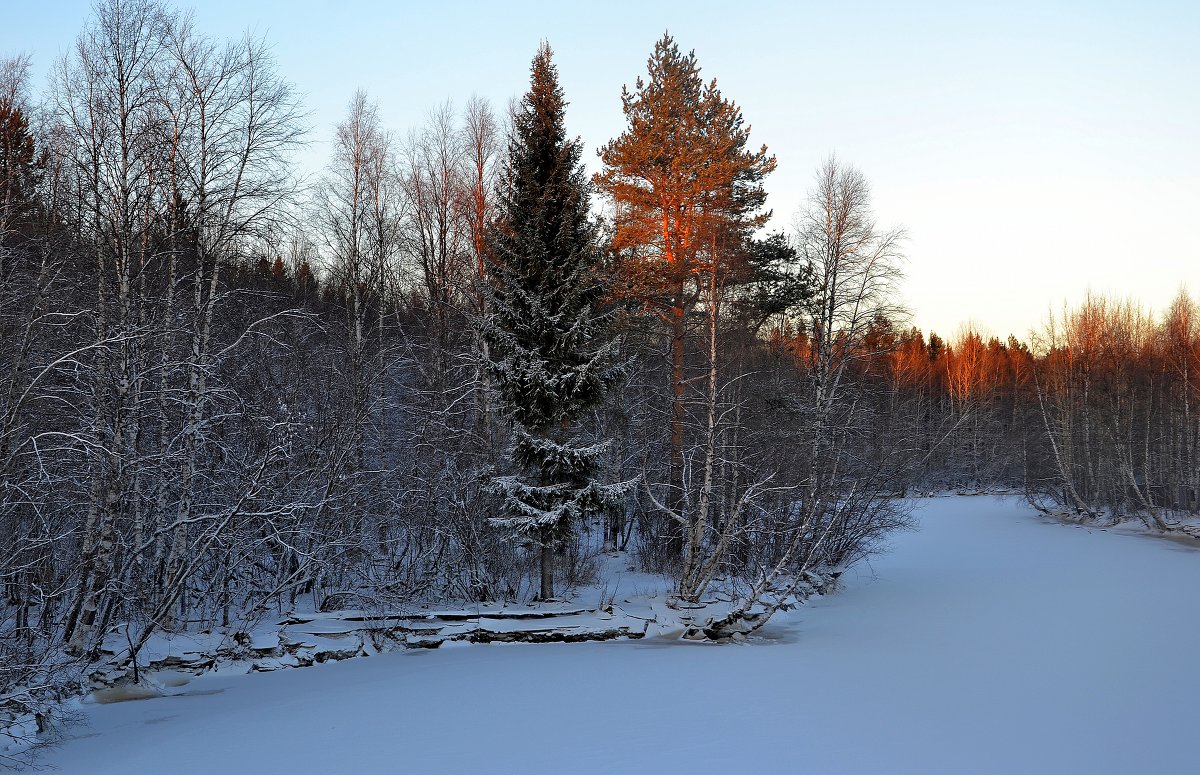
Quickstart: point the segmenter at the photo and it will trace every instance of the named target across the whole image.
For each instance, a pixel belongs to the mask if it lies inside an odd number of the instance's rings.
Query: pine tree
[[[6,98],[0,97],[0,238],[9,229],[32,217],[37,210],[36,191],[38,174],[45,165],[48,155],[44,150],[40,155],[36,151],[28,120],[21,109]]]
[[[574,522],[621,494],[622,486],[602,486],[594,479],[605,444],[586,442],[577,423],[583,413],[600,402],[618,371],[611,365],[612,341],[604,339],[603,321],[593,310],[604,290],[597,271],[601,256],[589,210],[589,188],[581,162],[582,142],[566,138],[564,123],[565,102],[548,44],[543,43],[532,63],[531,87],[517,108],[500,187],[497,216],[487,234],[489,319],[485,334],[490,346],[491,369],[503,413],[515,430],[510,460],[521,473],[494,480],[504,497],[504,515],[493,519],[493,525],[515,528],[541,547],[541,599],[552,598],[554,548],[569,536]]]
[[[704,83],[694,51],[683,55],[673,38],[665,33],[647,62],[648,81],[639,77],[633,90],[623,89],[623,110],[628,122],[627,130],[599,150],[604,169],[595,176],[595,183],[619,205],[613,248],[633,255],[622,269],[633,292],[668,325],[671,339],[672,385],[669,504],[676,513],[682,511],[685,403],[684,348],[687,314],[699,298],[697,279],[706,268],[722,262],[711,250],[715,234],[738,234],[746,238],[766,222],[764,177],[774,170],[777,162],[764,146],[757,150],[749,148],[749,130],[737,105],[723,97],[715,80]],[[679,557],[683,538],[675,521],[665,547],[670,556]],[[725,239],[725,244],[738,244],[738,239]]]

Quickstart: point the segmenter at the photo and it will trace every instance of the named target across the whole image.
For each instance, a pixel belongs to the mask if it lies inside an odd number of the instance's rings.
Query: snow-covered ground
[[[894,537],[892,553],[845,573],[842,593],[817,599],[771,624],[757,643],[721,646],[662,639],[579,644],[447,646],[435,651],[409,651],[260,675],[199,677],[180,689],[179,696],[83,707],[88,725],[43,760],[64,773],[421,773],[610,772],[1151,773],[1196,772],[1195,721],[1200,705],[1200,678],[1193,658],[1200,640],[1200,551],[1176,543],[1044,522],[1018,500],[953,497],[924,501],[918,512],[923,530]]]

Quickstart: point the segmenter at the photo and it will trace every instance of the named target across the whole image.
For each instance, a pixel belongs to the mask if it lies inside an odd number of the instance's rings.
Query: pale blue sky
[[[304,163],[315,172],[323,161],[329,136],[354,89],[362,87],[379,102],[386,125],[402,133],[421,122],[431,107],[449,98],[459,105],[476,92],[500,107],[526,87],[528,63],[542,37],[556,50],[572,131],[583,137],[594,169],[594,149],[623,129],[619,90],[640,75],[655,41],[667,28],[744,111],[755,143],[766,143],[779,159],[779,169],[767,183],[777,227],[788,226],[819,164],[831,151],[859,167],[873,184],[877,214],[884,225],[904,224],[910,232],[905,296],[918,326],[951,335],[968,318],[993,333],[1024,335],[1064,301],[1077,302],[1088,289],[1134,297],[1161,311],[1183,283],[1200,295],[1200,3],[908,3],[602,2],[367,2],[319,0],[210,0],[177,5],[194,8],[201,28],[227,36],[254,28],[274,43],[281,71],[304,94],[314,129]],[[0,53],[31,52],[40,77],[84,25],[91,3],[84,0],[6,0]]]

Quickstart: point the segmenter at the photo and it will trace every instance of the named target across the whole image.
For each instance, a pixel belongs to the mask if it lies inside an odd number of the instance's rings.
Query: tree
[[[31,216],[36,206],[35,192],[40,168],[45,166],[47,155],[35,153],[34,139],[30,131],[28,119],[20,107],[6,98],[0,96],[0,240],[10,227]]]
[[[463,168],[458,207],[468,227],[477,280],[482,280],[485,274],[486,228],[491,217],[494,204],[492,193],[494,188],[498,156],[502,150],[501,132],[489,103],[483,98],[474,96],[467,102],[459,135],[459,142]]]
[[[380,306],[376,296],[383,287],[387,256],[390,252],[387,238],[375,240],[377,250],[371,250],[374,236],[386,233],[388,217],[377,218],[389,162],[391,151],[388,138],[380,126],[376,107],[360,89],[351,98],[347,118],[336,127],[333,161],[318,194],[318,206],[332,260],[329,268],[336,283],[344,290],[346,309],[346,344],[350,403],[348,415],[347,466],[354,475],[362,466],[369,405],[373,386],[368,348],[372,341],[370,306]]]
[[[169,177],[167,288],[163,301],[164,343],[171,340],[170,322],[177,294],[190,324],[186,362],[187,385],[180,404],[183,409],[175,528],[167,564],[168,575],[158,603],[165,615],[183,582],[197,501],[204,489],[198,481],[206,448],[223,442],[204,433],[215,407],[220,356],[216,351],[216,316],[233,301],[222,290],[222,272],[231,260],[278,217],[277,210],[294,192],[285,167],[286,155],[300,143],[299,110],[290,84],[276,74],[266,41],[246,34],[240,41],[221,44],[198,33],[189,17],[174,19],[166,14],[164,84],[153,84],[171,126]],[[167,450],[169,348],[164,345],[160,397],[160,450]],[[190,267],[191,288],[174,288],[178,271],[178,254],[184,234],[194,265]],[[160,483],[157,518],[167,500]],[[228,584],[229,569],[226,561],[222,584]],[[186,599],[180,599],[181,616],[187,613]],[[175,203],[184,203],[184,213],[179,213]]]
[[[276,75],[265,42],[249,37],[223,46],[196,33],[189,20],[150,0],[107,0],[58,70],[52,97],[67,162],[78,190],[78,238],[92,256],[86,264],[96,296],[86,352],[71,364],[79,378],[81,427],[66,438],[86,457],[87,517],[82,530],[75,599],[66,625],[71,652],[96,653],[111,618],[140,612],[145,625],[131,652],[159,625],[188,619],[190,585],[207,554],[228,540],[233,511],[207,509],[211,503],[236,501],[261,487],[256,462],[239,470],[230,427],[221,424],[238,401],[221,371],[270,318],[250,322],[229,338],[228,314],[238,310],[225,290],[225,273],[274,219],[293,191],[283,162],[298,140],[298,111],[289,85]],[[207,582],[226,587],[231,568],[224,562],[206,564]]]
[[[608,363],[614,344],[606,340],[594,308],[603,291],[595,273],[601,258],[589,212],[588,186],[580,160],[582,142],[567,139],[564,124],[565,103],[549,46],[543,42],[531,65],[531,87],[517,108],[497,204],[497,217],[487,232],[489,326],[484,330],[490,346],[491,368],[503,412],[515,431],[510,461],[524,473],[495,479],[504,499],[505,516],[493,518],[494,525],[511,527],[530,536],[540,548],[540,595],[543,600],[553,597],[553,551],[575,522],[616,495],[620,488],[605,488],[594,479],[605,444],[587,443],[577,425],[582,413],[600,402],[617,373]]]
[[[485,364],[489,359],[488,346],[478,324],[486,315],[485,277],[486,231],[495,209],[494,192],[500,156],[503,150],[501,139],[502,133],[487,101],[473,96],[467,103],[459,136],[462,170],[458,209],[470,235],[470,250],[474,268],[470,296],[477,352],[474,381],[477,386],[477,424],[488,440],[491,409],[489,402],[491,389]]]
[[[1200,509],[1200,417],[1197,417],[1196,402],[1200,395],[1200,308],[1182,288],[1171,304],[1164,319],[1162,335],[1168,382],[1172,387],[1168,410],[1178,427],[1174,458],[1177,463],[1168,474],[1172,482],[1168,488],[1168,496],[1178,509],[1196,513]]]
[[[624,271],[630,294],[642,301],[668,324],[670,333],[671,380],[669,505],[678,512],[683,492],[685,401],[684,357],[687,315],[699,297],[704,258],[716,234],[732,231],[748,234],[766,222],[764,179],[777,164],[764,145],[758,151],[748,150],[750,128],[745,126],[740,107],[724,98],[714,80],[704,84],[694,51],[684,55],[670,35],[665,33],[647,62],[649,81],[638,78],[634,90],[622,89],[622,103],[628,126],[624,133],[599,150],[605,168],[594,178],[598,186],[616,201],[617,209],[613,248],[625,254]],[[682,548],[680,535],[670,535],[668,551],[676,556]]]
[[[448,102],[430,112],[425,128],[411,134],[405,150],[407,170],[404,179],[406,210],[405,235],[409,252],[416,263],[420,288],[418,297],[427,307],[432,330],[430,338],[433,355],[433,389],[436,394],[447,390],[448,382],[450,341],[456,313],[464,307],[462,295],[471,282],[471,269],[467,264],[466,244],[468,239],[459,207],[463,185],[460,146],[453,107]]]
[[[92,25],[78,37],[74,52],[59,63],[54,94],[55,112],[71,138],[71,154],[89,241],[96,247],[92,265],[98,294],[93,335],[95,343],[85,422],[90,441],[88,519],[83,534],[78,588],[68,623],[70,652],[95,651],[114,604],[113,583],[122,573],[121,534],[127,530],[140,537],[145,526],[142,476],[148,472],[139,432],[148,406],[142,391],[148,384],[148,320],[152,311],[151,290],[143,280],[156,259],[153,216],[164,131],[156,86],[164,64],[165,33],[170,21],[163,8],[150,0],[112,0],[98,7]]]
[[[801,354],[803,393],[792,398],[796,416],[790,443],[801,459],[792,474],[796,479],[773,530],[774,555],[764,562],[751,590],[729,614],[704,626],[710,637],[760,627],[804,582],[804,574],[812,568],[844,566],[869,554],[877,541],[907,523],[904,503],[890,496],[901,489],[913,457],[901,444],[881,456],[867,454],[874,433],[873,408],[884,404],[886,387],[874,387],[861,371],[880,353],[872,350],[895,337],[879,335],[903,312],[896,299],[903,230],[882,231],[875,225],[866,178],[856,169],[830,159],[820,167],[807,206],[798,219],[798,247],[813,276],[813,296],[808,304],[808,341]],[[784,425],[786,413],[781,410],[777,421]]]

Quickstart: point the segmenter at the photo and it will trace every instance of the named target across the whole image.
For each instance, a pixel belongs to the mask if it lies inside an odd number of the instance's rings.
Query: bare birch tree
[[[808,340],[801,355],[803,392],[797,397],[792,440],[803,452],[786,488],[765,516],[769,547],[740,602],[729,614],[696,628],[712,638],[758,629],[805,584],[809,570],[840,567],[868,553],[881,537],[906,523],[903,504],[891,498],[908,462],[902,449],[879,461],[864,455],[862,435],[870,416],[869,386],[854,379],[853,367],[868,357],[867,338],[873,319],[899,317],[903,311],[896,300],[903,231],[878,229],[874,220],[867,181],[859,171],[830,158],[818,171],[815,186],[797,224],[800,257],[809,265],[816,286],[807,321]]]

